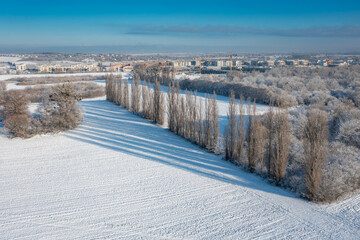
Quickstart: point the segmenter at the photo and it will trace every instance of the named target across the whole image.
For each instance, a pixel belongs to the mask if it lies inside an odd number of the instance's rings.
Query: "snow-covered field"
[[[15,78],[25,78],[36,77],[34,78],[41,77],[62,77],[81,76],[102,76],[108,74],[112,74],[115,76],[120,74],[125,75],[127,75],[127,73],[117,72],[110,73],[108,72],[95,72],[91,73],[73,73],[55,74],[16,74],[18,75],[10,74],[0,75],[0,81],[5,80],[7,80]]]
[[[4,56],[0,56],[0,62],[16,62],[20,60],[22,59],[18,57]]]
[[[17,139],[11,140],[0,134],[0,239],[262,239],[360,239],[360,193],[338,204],[318,205],[307,202],[280,188],[271,185],[257,176],[245,172],[217,156],[210,154],[161,127],[154,125],[103,99],[94,99],[81,102],[84,111],[84,121],[78,129],[57,135],[40,136],[25,140]]]

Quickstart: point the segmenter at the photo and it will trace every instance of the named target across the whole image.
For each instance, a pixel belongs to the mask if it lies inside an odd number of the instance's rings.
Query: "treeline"
[[[302,176],[290,169],[289,162],[293,157],[292,147],[296,144],[292,131],[287,108],[282,106],[277,108],[271,102],[269,111],[263,115],[257,114],[255,101],[248,98],[246,105],[243,97],[237,102],[235,98],[235,93],[231,91],[229,100],[228,119],[225,129],[223,151],[219,139],[219,119],[215,92],[212,97],[206,96],[205,101],[197,97],[197,92],[187,91],[185,95],[180,94],[179,84],[170,83],[168,87],[167,100],[161,91],[159,82],[155,82],[153,90],[149,82],[141,84],[139,80],[134,80],[129,90],[129,84],[127,80],[114,79],[111,75],[107,77],[106,85],[108,100],[126,108],[133,112],[157,123],[163,126],[165,113],[167,114],[167,125],[170,131],[212,152],[222,153],[224,151],[225,159],[230,161],[239,166],[246,168],[251,172],[255,172],[273,181],[278,185],[286,187],[293,187],[291,180],[294,177],[302,179],[307,188],[298,193],[313,201],[332,201],[336,199],[330,189],[326,192],[322,191],[319,195],[319,190],[323,182],[324,171],[328,154],[328,124],[325,111],[317,109],[308,109],[306,119],[300,129],[303,149],[302,156]]]
[[[66,76],[58,77],[60,76],[40,77],[29,77],[13,78],[5,81],[16,81],[18,85],[22,86],[25,85],[39,85],[50,84],[68,82],[92,81],[98,80],[102,80],[104,79],[104,75],[100,76],[87,75],[75,76]]]
[[[326,67],[307,67],[303,68],[299,67],[272,68],[272,69],[263,73],[259,72],[245,73],[240,77],[228,78],[228,81],[235,82],[235,83],[240,82],[248,85],[266,88],[276,93],[280,93],[289,97],[292,96],[293,101],[296,101],[296,105],[309,105],[326,106],[331,102],[345,98],[349,99],[358,107],[360,107],[360,66],[349,66],[347,67],[336,67],[332,68]]]
[[[213,152],[217,150],[218,139],[219,135],[219,124],[218,109],[215,93],[211,99],[208,95],[204,102],[198,99],[196,92],[187,91],[185,96],[181,96],[179,85],[169,84],[168,88],[167,99],[161,89],[160,82],[155,80],[153,89],[150,82],[143,81],[142,85],[138,79],[133,80],[130,90],[128,80],[115,79],[111,74],[106,77],[106,88],[107,100],[115,103],[135,113],[160,125],[164,125],[167,113],[167,125],[169,130],[180,136],[185,138],[190,141]]]
[[[31,137],[38,134],[53,133],[67,130],[75,128],[79,124],[82,119],[81,112],[76,103],[82,99],[76,92],[72,84],[66,82],[65,84],[59,85],[46,95],[44,95],[35,115],[30,114],[28,108],[29,100],[23,91],[15,90],[2,91],[0,99],[0,118],[3,122],[5,131],[11,138],[18,137],[24,138]]]
[[[37,103],[42,101],[42,99],[47,97],[51,92],[56,91],[57,86],[51,85],[41,85],[37,86],[27,87],[24,89],[15,89],[11,90],[20,94],[24,94],[27,100],[31,103]],[[93,82],[74,82],[76,83],[71,83],[74,90],[81,99],[90,98],[101,97],[105,95],[105,92],[104,87]]]
[[[200,92],[211,93],[215,91],[218,95],[229,96],[232,90],[235,94],[236,99],[242,96],[246,98],[256,99],[256,103],[270,104],[270,102],[276,98],[273,93],[273,92],[266,88],[262,87],[256,87],[248,85],[243,83],[239,83],[221,82],[198,79],[192,80],[187,79],[183,80],[179,80],[180,88],[185,89],[196,90]],[[293,102],[288,102],[287,105],[293,105]]]
[[[160,125],[163,125],[165,120],[165,106],[164,97],[158,81],[154,85],[154,89],[151,88],[150,82],[143,82],[143,85],[140,86],[140,80],[135,80],[133,81],[130,88],[128,80],[122,82],[121,77],[115,79],[113,75],[106,75],[106,84],[105,88],[106,94],[106,99],[119,105],[135,113]]]
[[[224,143],[225,141],[225,158],[238,165],[245,167],[251,172],[256,172],[272,180],[278,185],[288,185],[288,179],[284,179],[286,171],[288,167],[292,142],[292,136],[288,110],[283,107],[274,108],[271,102],[269,111],[263,115],[257,115],[255,99],[252,104],[250,97],[247,100],[247,105],[245,108],[243,96],[237,105],[234,92],[231,92],[229,100],[228,119],[228,123],[225,130]],[[322,182],[323,173],[327,157],[328,147],[328,128],[326,112],[316,109],[310,109],[307,113],[307,117],[304,125],[301,129],[302,140],[304,148],[304,175],[300,176],[304,181],[307,187],[306,196],[309,200],[322,201],[335,199],[326,199],[326,195],[321,196],[316,195]]]
[[[276,92],[270,90],[270,88],[262,86],[256,86],[239,82],[220,81],[204,79],[197,79],[193,80],[187,79],[175,80],[175,73],[174,68],[168,67],[162,67],[156,64],[147,67],[145,64],[138,64],[134,66],[134,79],[139,79],[152,82],[159,81],[163,85],[167,85],[173,82],[179,83],[179,87],[183,90],[188,90],[202,92],[211,94],[214,92],[219,95],[225,96],[229,96],[231,91],[234,91],[236,99],[241,97],[239,96],[244,96],[246,98],[256,99],[256,103],[269,104],[272,102],[278,103],[283,105],[292,106],[297,105],[296,100],[284,92],[279,93],[280,89]],[[230,79],[233,75],[229,74]]]
[[[158,64],[153,64],[149,66],[144,65],[146,64],[139,63],[141,64],[136,64],[134,67],[133,73],[134,79],[148,81],[153,83],[156,81],[160,82],[161,85],[165,85],[166,86],[175,80],[175,69],[176,68],[167,66],[163,67]]]
[[[217,148],[219,133],[219,123],[218,110],[216,98],[216,94],[214,93],[212,99],[209,95],[205,97],[205,102],[197,98],[197,92],[186,91],[185,97],[180,94],[180,88],[178,84],[171,83],[168,87],[168,124],[169,130],[206,149],[211,152],[216,152]]]

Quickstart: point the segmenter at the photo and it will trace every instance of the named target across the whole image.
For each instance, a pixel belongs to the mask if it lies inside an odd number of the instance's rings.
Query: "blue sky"
[[[0,9],[0,51],[11,50],[45,51],[49,50],[94,51],[144,51],[149,52],[173,51],[199,51],[208,52],[227,51],[257,53],[288,52],[360,52],[360,1],[353,0],[333,1],[311,1],[307,0],[299,1],[211,1],[162,1],[115,1],[111,0],[103,1],[82,0],[78,1],[27,1],[2,1]]]

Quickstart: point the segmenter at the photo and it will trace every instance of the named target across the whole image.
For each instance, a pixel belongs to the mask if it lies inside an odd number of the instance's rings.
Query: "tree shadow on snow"
[[[85,108],[84,118],[84,122],[78,129],[69,132],[65,135],[71,139],[84,142],[127,154],[168,165],[209,178],[228,183],[288,197],[297,198],[295,195],[285,190],[271,185],[260,177],[244,171],[229,162],[222,160],[221,157],[209,153],[205,150],[162,128],[138,116],[131,114],[126,110],[114,104],[104,100],[82,101],[81,104]]]

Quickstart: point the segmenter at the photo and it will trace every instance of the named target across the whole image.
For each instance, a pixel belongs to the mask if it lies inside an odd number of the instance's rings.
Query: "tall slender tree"
[[[244,149],[244,145],[246,134],[246,124],[244,108],[244,100],[243,96],[240,96],[239,107],[239,116],[237,124],[236,144],[236,157],[238,162],[236,163],[240,164]]]
[[[308,190],[308,196],[309,200],[313,200],[322,180],[324,164],[327,155],[328,143],[328,130],[327,117],[325,112],[321,110],[317,109],[312,109],[307,112],[307,119],[303,131],[303,143],[305,155],[305,180]]]
[[[237,116],[236,118],[237,112],[235,100],[235,95],[234,91],[231,90],[229,100],[227,117],[228,121],[228,128],[226,132],[226,143],[227,141],[226,148],[227,146],[226,153],[226,159],[228,159],[233,160],[235,155],[235,148],[236,132]]]

